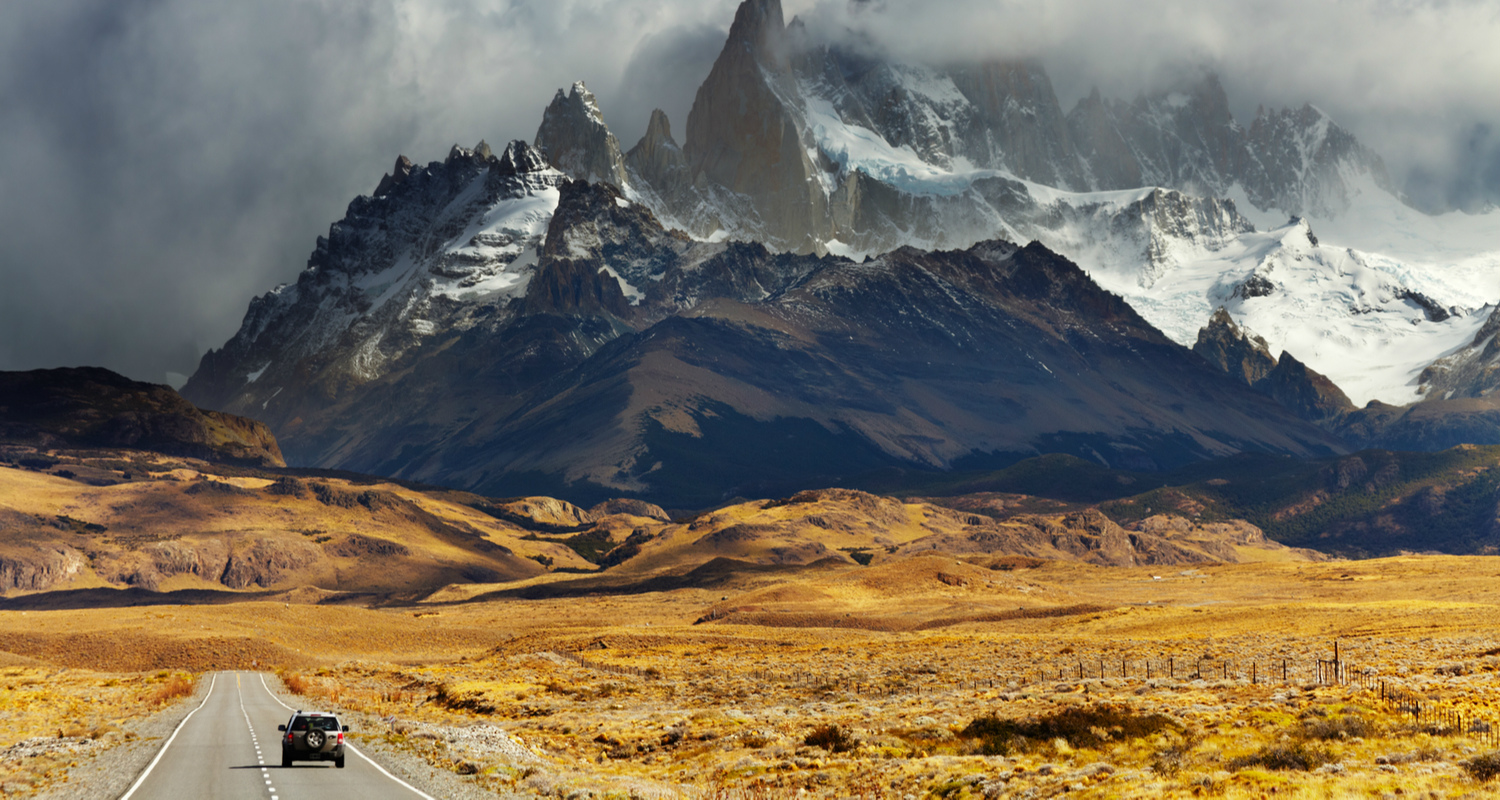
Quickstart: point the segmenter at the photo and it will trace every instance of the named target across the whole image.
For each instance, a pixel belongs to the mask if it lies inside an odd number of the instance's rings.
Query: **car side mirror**
[[[351,731],[353,727],[346,725],[343,727],[343,731],[347,733]]]
[[[282,724],[277,727],[278,731],[279,731],[283,732],[287,730],[287,726],[284,724]]]

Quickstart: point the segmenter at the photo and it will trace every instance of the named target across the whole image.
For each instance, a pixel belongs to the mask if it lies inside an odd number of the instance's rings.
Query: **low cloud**
[[[582,78],[598,96],[607,119],[627,149],[641,135],[653,106],[666,109],[680,138],[694,91],[718,55],[736,0],[376,0],[366,3],[302,0],[207,4],[188,0],[51,0],[0,5],[0,249],[0,370],[97,363],[149,381],[194,370],[198,354],[232,336],[251,297],[296,276],[313,244],[356,193],[369,193],[400,152],[420,162],[443,158],[451,144],[531,139],[552,92]],[[1500,47],[1500,11],[1480,2],[1142,2],[787,0],[787,9],[831,37],[851,30],[907,57],[935,61],[960,57],[1033,57],[1045,63],[1065,104],[1097,85],[1107,94],[1127,97],[1170,81],[1182,68],[1218,70],[1241,118],[1258,105],[1319,104],[1383,154],[1398,177],[1411,172],[1427,197],[1478,201],[1500,197]]]

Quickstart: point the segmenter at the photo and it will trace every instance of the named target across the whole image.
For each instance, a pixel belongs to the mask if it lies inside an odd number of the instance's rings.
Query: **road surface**
[[[292,800],[352,797],[361,800],[434,800],[428,795],[390,775],[346,741],[346,768],[337,770],[331,762],[295,762],[294,767],[281,768],[278,726],[287,722],[292,710],[271,693],[262,674],[253,672],[219,672],[210,676],[211,688],[200,706],[188,715],[121,800],[184,800],[188,798],[215,798],[221,800]]]

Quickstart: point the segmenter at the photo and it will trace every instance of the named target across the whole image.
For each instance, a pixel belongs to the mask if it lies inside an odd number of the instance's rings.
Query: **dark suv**
[[[282,767],[290,767],[294,760],[332,760],[337,768],[345,767],[344,734],[347,730],[334,715],[317,712],[308,712],[297,710],[287,724],[278,726],[278,730],[284,732],[282,739]]]

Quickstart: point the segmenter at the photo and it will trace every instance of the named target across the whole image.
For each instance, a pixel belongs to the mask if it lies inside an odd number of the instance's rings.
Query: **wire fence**
[[[1132,656],[1125,654],[1078,656],[1004,674],[967,678],[945,677],[935,668],[876,676],[803,669],[777,669],[755,668],[724,674],[683,674],[683,679],[705,681],[747,680],[760,686],[819,692],[843,691],[857,696],[934,695],[947,692],[1004,689],[1026,684],[1116,679],[1124,680],[1235,681],[1256,685],[1298,687],[1351,686],[1367,692],[1388,711],[1410,716],[1412,725],[1391,734],[1465,736],[1484,748],[1500,749],[1500,719],[1485,706],[1412,693],[1400,678],[1381,674],[1376,668],[1351,664],[1340,642],[1333,642],[1331,657],[1279,655],[1240,659],[1166,655]],[[616,676],[650,680],[664,677],[660,670],[591,659],[582,651],[551,651],[554,655],[587,669]]]

